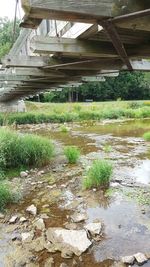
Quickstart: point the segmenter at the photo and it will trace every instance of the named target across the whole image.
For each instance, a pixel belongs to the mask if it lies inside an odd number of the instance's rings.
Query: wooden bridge
[[[40,93],[46,90],[52,90],[56,88],[61,88],[67,85],[76,86],[80,83],[90,81],[99,81],[106,75],[117,75],[118,71],[132,71],[137,70],[150,71],[150,0],[58,0],[21,0],[22,5],[25,15],[20,26],[23,28],[19,37],[7,56],[3,60],[3,66],[0,71],[0,102],[6,102],[21,99]]]

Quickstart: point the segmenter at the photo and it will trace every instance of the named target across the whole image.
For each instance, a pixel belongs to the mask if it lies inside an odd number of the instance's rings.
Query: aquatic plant
[[[3,170],[10,168],[14,168],[22,166],[41,166],[45,165],[49,162],[53,155],[54,151],[54,147],[50,140],[46,138],[31,134],[21,134],[6,128],[1,128],[0,131],[0,160],[1,167],[0,169]]]
[[[104,152],[109,153],[112,151],[112,146],[108,144],[105,144],[103,148]]]
[[[83,185],[85,189],[89,189],[93,187],[103,186],[107,187],[109,184],[110,178],[112,174],[112,164],[105,160],[96,160],[94,161],[93,161],[92,165],[88,171],[86,176],[83,181]]]
[[[145,132],[147,133],[144,133],[143,137],[146,141],[150,141],[150,132]]]
[[[60,131],[63,133],[67,133],[68,132],[68,128],[64,125],[63,124],[60,128]]]
[[[80,156],[80,151],[77,147],[73,146],[66,146],[64,149],[64,153],[67,159],[70,164],[75,164],[78,160]]]

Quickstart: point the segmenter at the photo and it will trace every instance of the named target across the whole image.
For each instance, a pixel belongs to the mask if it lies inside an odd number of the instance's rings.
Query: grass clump
[[[35,166],[43,166],[47,164],[53,156],[54,148],[51,142],[51,141],[46,138],[31,134],[21,134],[6,128],[1,128],[0,131],[0,170],[3,171],[7,171],[8,169],[19,168],[22,166],[26,167]]]
[[[143,137],[146,141],[150,141],[150,132],[145,132],[147,133],[144,133]]]
[[[13,202],[14,197],[13,196],[13,195],[10,190],[8,186],[2,183],[0,183],[0,211],[3,211],[5,209],[6,205],[12,202]]]
[[[95,160],[92,165],[87,174],[86,178],[84,178],[83,185],[85,189],[89,189],[93,187],[104,186],[108,186],[109,184],[110,178],[112,174],[112,167],[111,163],[110,163],[105,160]]]
[[[75,164],[78,160],[80,156],[80,151],[77,147],[71,146],[67,146],[66,148],[65,146],[64,153],[67,159],[70,164]]]
[[[67,133],[68,132],[68,128],[66,126],[62,125],[60,128],[60,131],[63,133]]]

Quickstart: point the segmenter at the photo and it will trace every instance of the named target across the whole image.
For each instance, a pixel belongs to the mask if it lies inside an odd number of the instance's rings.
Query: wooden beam
[[[49,61],[50,61],[49,57],[32,56],[25,56],[19,55],[21,56],[6,56],[2,59],[2,63],[4,67],[26,67],[30,68],[39,67],[43,67],[47,65],[48,65]]]
[[[101,57],[117,57],[117,53],[116,52],[111,44],[112,43],[107,43],[107,46],[105,43],[101,43],[101,44],[97,41],[87,41],[89,40],[84,41],[73,39],[68,38],[64,38],[46,37],[37,36],[33,37],[30,44],[31,48],[34,53],[44,54],[61,53],[66,55],[71,54],[72,56],[76,56]]]
[[[66,75],[65,74],[58,71],[51,71],[53,70],[49,71],[45,71],[41,69],[35,68],[16,68],[12,69],[8,69],[9,71],[8,75],[9,74],[11,74],[18,76],[31,76],[48,77],[53,77],[51,78],[58,77],[66,77]]]
[[[116,29],[111,20],[109,20],[101,22],[101,24],[106,32],[107,36],[108,35],[112,42],[118,54],[122,60],[126,65],[130,71],[132,71],[132,67],[128,58],[128,56],[126,52],[125,48],[118,34]]]

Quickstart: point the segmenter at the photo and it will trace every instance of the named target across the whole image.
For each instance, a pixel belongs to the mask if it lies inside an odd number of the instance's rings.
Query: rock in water
[[[90,223],[84,226],[85,229],[90,232],[90,234],[94,236],[95,235],[99,235],[101,232],[102,228],[102,224],[100,222],[98,223]]]
[[[35,216],[37,214],[37,210],[36,206],[32,204],[33,205],[31,205],[28,207],[27,207],[26,211],[31,214]]]
[[[134,256],[138,264],[141,265],[148,261],[148,260],[144,254],[142,253],[136,253]]]
[[[42,231],[45,230],[45,226],[44,221],[41,217],[40,219],[35,220],[33,224],[35,228],[36,228]]]
[[[83,221],[88,219],[88,218],[87,214],[83,213],[76,213],[72,215],[71,218],[74,223],[82,222]]]
[[[135,258],[132,254],[131,256],[125,256],[121,258],[121,261],[125,264],[131,264],[132,266],[133,262],[134,264]]]
[[[9,221],[9,223],[13,224],[14,223],[17,221],[18,217],[19,216],[15,215],[14,216],[13,215]]]
[[[50,241],[53,245],[57,247],[57,250],[61,251],[61,252],[68,249],[68,251],[72,251],[75,255],[79,256],[88,249],[91,244],[92,244],[90,240],[87,237],[86,231],[84,230],[68,230],[60,228],[49,228],[46,233],[48,241]]]

